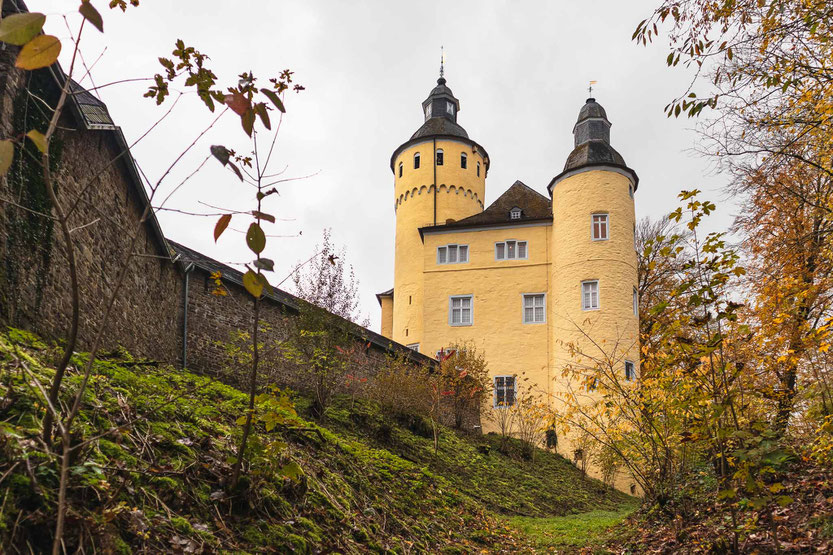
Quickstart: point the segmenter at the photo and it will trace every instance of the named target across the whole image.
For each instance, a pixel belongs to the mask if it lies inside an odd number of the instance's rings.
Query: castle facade
[[[493,398],[484,413],[514,404],[520,381],[525,378],[557,408],[565,387],[563,372],[565,366],[587,364],[595,351],[606,350],[626,379],[635,379],[638,373],[639,349],[634,197],[639,178],[610,143],[610,123],[603,107],[590,97],[581,108],[573,130],[575,145],[562,170],[548,184],[549,199],[517,180],[487,208],[484,203],[490,159],[484,147],[472,140],[458,122],[459,102],[442,76],[423,104],[424,124],[391,155],[396,217],[395,259],[393,289],[376,295],[382,308],[381,332],[385,336],[431,357],[453,343],[473,343],[485,353],[494,388]],[[569,438],[559,438],[559,452],[572,454]],[[489,431],[488,419],[484,419],[484,430]]]

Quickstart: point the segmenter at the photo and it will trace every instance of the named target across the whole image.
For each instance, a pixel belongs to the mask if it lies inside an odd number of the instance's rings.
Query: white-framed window
[[[446,110],[448,114],[454,114],[454,105],[452,102],[448,101],[446,103]]]
[[[510,219],[514,220],[519,219],[520,219],[522,214],[522,210],[518,207],[516,207],[511,210],[510,211]]]
[[[592,214],[592,238],[594,241],[607,240],[609,239],[609,215],[605,213],[603,214]]]
[[[638,317],[638,292],[636,287],[633,287],[633,314]]]
[[[460,164],[462,169],[467,169],[467,155],[464,151],[461,155]]]
[[[426,116],[426,118],[430,118],[432,114],[432,104],[429,103],[426,108],[425,112]]]
[[[450,245],[439,246],[437,249],[437,264],[450,264],[465,263],[469,261],[468,254],[468,245],[448,244]]]
[[[625,378],[627,381],[631,381],[636,378],[635,365],[632,361],[627,360],[624,362]]]
[[[506,240],[506,241],[495,243],[495,260],[504,260],[527,259],[528,257],[527,241]]]
[[[581,282],[581,305],[583,310],[598,310],[600,306],[599,299],[599,284],[598,280],[589,280]]]
[[[480,177],[480,169],[481,165],[479,161],[477,163],[477,177]]]
[[[546,320],[546,310],[545,293],[537,293],[533,294],[523,294],[523,324],[538,323],[544,323]]]
[[[493,380],[494,398],[493,402],[495,408],[507,408],[513,406],[516,399],[516,380],[515,376],[494,376]]]
[[[414,344],[410,344],[406,345],[406,347],[416,352],[419,352],[420,346],[420,344],[418,343],[412,343]]]
[[[414,154],[414,169],[419,169],[420,165],[420,153],[418,152]]]
[[[403,175],[403,170],[404,164],[401,162],[400,161],[399,168],[399,177],[401,178]]]
[[[444,153],[442,149],[437,149],[436,152],[436,165],[438,166],[442,166],[444,162]]]
[[[473,324],[473,295],[459,295],[449,297],[449,324],[452,326],[468,326]]]

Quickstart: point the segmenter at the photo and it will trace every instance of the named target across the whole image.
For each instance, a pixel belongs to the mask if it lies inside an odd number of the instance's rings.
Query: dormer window
[[[511,209],[509,215],[510,215],[510,219],[515,220],[521,219],[522,211],[519,207],[514,207],[516,208]]]
[[[425,110],[425,114],[426,118],[431,118],[432,112],[432,104],[429,103],[426,108]]]
[[[446,103],[446,107],[447,113],[453,115],[454,113],[454,105],[452,102],[448,101]]]

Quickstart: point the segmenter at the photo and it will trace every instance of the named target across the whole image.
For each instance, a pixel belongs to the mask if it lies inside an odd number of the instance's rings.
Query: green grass
[[[605,532],[611,527],[620,522],[636,509],[637,505],[631,502],[622,505],[616,510],[600,510],[549,518],[513,517],[509,519],[510,524],[519,530],[527,537],[531,539],[538,548],[547,549],[558,549],[599,546],[605,538]]]
[[[466,437],[442,427],[439,453],[435,456],[428,423],[385,413],[373,402],[338,397],[319,423],[259,403],[257,415],[276,409],[289,425],[267,432],[261,424],[250,439],[245,476],[241,488],[229,493],[227,482],[240,433],[238,418],[245,413],[247,398],[241,391],[198,375],[168,367],[138,366],[128,353],[117,352],[97,362],[72,434],[93,439],[70,468],[68,551],[74,551],[83,537],[88,551],[117,552],[165,552],[184,548],[245,553],[265,551],[308,553],[319,550],[344,553],[395,552],[468,553],[498,549],[529,553],[557,527],[552,517],[578,511],[612,515],[632,499],[582,475],[570,462],[555,454],[538,450],[533,460],[524,460],[513,442],[509,454],[498,452],[498,437]],[[0,381],[5,391],[0,411],[0,545],[30,546],[35,553],[49,549],[54,521],[60,457],[37,447],[45,407],[32,380],[47,386],[53,374],[49,361],[57,359],[56,348],[25,332],[12,329],[0,333]],[[65,379],[61,401],[67,404],[78,385],[85,355],[79,353]],[[529,531],[500,517],[548,517],[528,520]],[[571,535],[577,540],[592,527],[588,525]],[[289,464],[301,470],[290,475],[281,470]],[[297,398],[299,413],[308,401]]]

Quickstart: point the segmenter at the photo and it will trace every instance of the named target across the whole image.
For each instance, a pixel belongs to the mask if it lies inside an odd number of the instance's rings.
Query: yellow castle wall
[[[629,192],[630,178],[613,171],[597,169],[566,177],[553,187],[553,205],[554,217],[552,251],[552,294],[554,301],[552,316],[553,373],[556,393],[567,388],[561,370],[568,364],[591,364],[590,358],[610,357],[624,376],[624,360],[633,361],[638,368],[639,355],[638,318],[633,311],[633,289],[637,284],[637,259],[634,246],[635,204]],[[581,281],[594,279],[599,281],[599,310],[581,310]],[[593,241],[591,237],[591,221],[592,213],[609,213],[609,241]],[[573,451],[573,437],[559,438],[559,450],[571,455]],[[580,362],[570,354],[567,344],[575,344],[583,355]],[[629,477],[621,475],[616,485],[626,491],[630,485]],[[599,477],[595,467],[591,463],[590,474]],[[595,346],[583,333],[591,335]]]
[[[422,262],[424,267],[425,291],[424,302],[425,328],[422,352],[432,356],[440,349],[454,343],[473,342],[485,355],[491,375],[524,375],[545,392],[551,383],[548,367],[549,338],[549,320],[540,324],[523,324],[523,293],[546,293],[546,315],[550,314],[552,300],[548,293],[551,273],[549,260],[551,227],[548,223],[531,226],[514,226],[510,228],[426,234]],[[469,326],[452,326],[449,322],[449,296],[473,294],[473,324]],[[528,256],[526,260],[495,260],[495,243],[509,239],[527,241]],[[437,265],[436,248],[447,244],[464,244],[469,246],[469,263]],[[491,421],[492,403],[488,402],[483,413],[484,431],[496,429]]]
[[[390,337],[401,344],[423,343],[423,283],[422,240],[417,229],[434,224],[434,204],[436,199],[436,222],[444,225],[449,218],[457,220],[482,212],[485,191],[486,163],[482,155],[469,144],[460,140],[436,140],[436,148],[444,151],[444,165],[436,167],[437,192],[434,194],[434,140],[429,140],[407,147],[394,159],[396,224],[394,275],[394,291]],[[416,151],[421,154],[420,169],[413,169],[413,158]],[[467,153],[467,169],[460,168],[461,152]],[[480,177],[476,176],[478,161],[481,165]],[[399,163],[403,163],[403,175],[399,176]]]
[[[380,333],[385,337],[391,338],[392,334],[393,303],[393,296],[386,296],[380,298],[381,306],[381,328]]]

